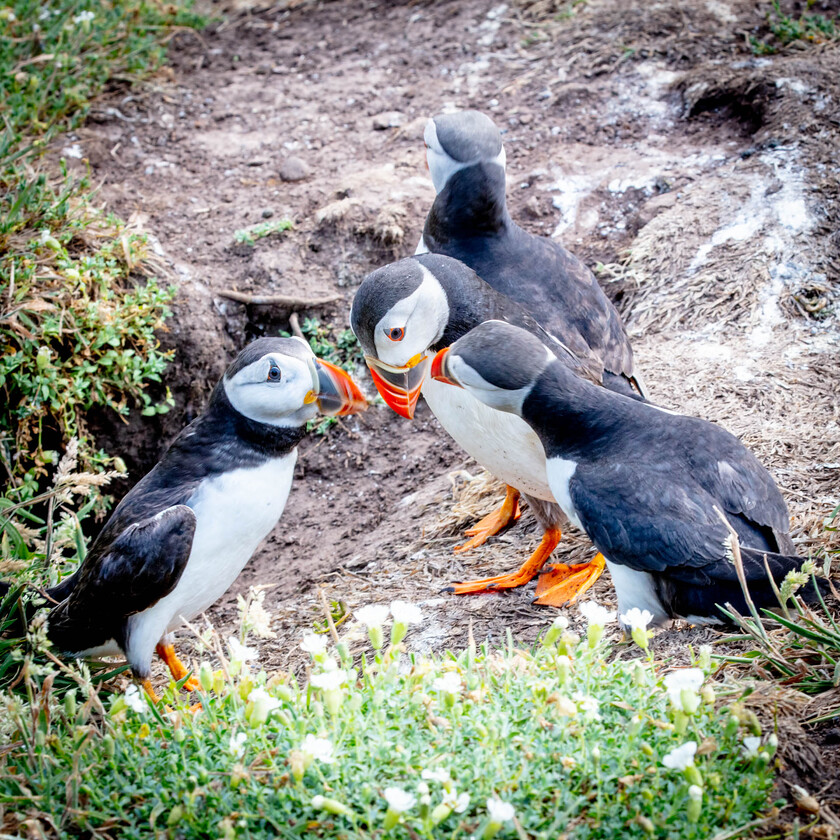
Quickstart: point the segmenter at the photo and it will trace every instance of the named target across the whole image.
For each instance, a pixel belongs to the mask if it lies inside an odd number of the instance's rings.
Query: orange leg
[[[599,553],[588,563],[571,565],[561,564],[552,565],[540,576],[535,593],[537,597],[534,603],[541,605],[549,605],[557,607],[574,602],[593,585],[603,572],[605,565],[603,554]]]
[[[456,584],[445,589],[459,595],[472,594],[482,592],[513,588],[523,585],[532,579],[541,569],[561,539],[561,531],[557,529],[547,529],[544,534],[540,544],[535,551],[521,567],[516,572],[499,576]]]
[[[153,687],[151,682],[149,678],[143,680],[141,684],[146,693],[150,700],[154,704],[158,704],[160,700]]]
[[[183,679],[189,672],[178,657],[172,645],[159,643],[156,647],[156,651],[158,655],[168,667],[173,678],[177,682]],[[190,677],[184,685],[183,688],[188,691],[194,691],[200,688],[196,678]]]
[[[455,553],[460,553],[468,551],[481,545],[490,537],[495,535],[507,527],[520,517],[521,513],[519,502],[520,492],[509,485],[506,488],[506,495],[501,507],[483,518],[473,526],[465,531],[466,535],[472,537],[468,542],[454,549]]]

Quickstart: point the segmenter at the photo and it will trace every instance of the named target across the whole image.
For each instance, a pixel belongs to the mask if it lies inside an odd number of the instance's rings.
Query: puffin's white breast
[[[283,512],[290,490],[297,454],[295,448],[291,453],[268,461],[261,466],[233,470],[203,482],[188,504],[196,513],[196,529],[191,552],[185,569],[175,589],[153,606],[130,619],[128,647],[135,650],[153,648],[164,634],[204,611],[223,595],[237,577],[260,543],[274,527]]]
[[[527,494],[549,501],[555,500],[547,480],[545,452],[536,433],[517,415],[490,408],[461,389],[427,377],[421,390],[430,408],[445,429],[463,449],[494,476]]]

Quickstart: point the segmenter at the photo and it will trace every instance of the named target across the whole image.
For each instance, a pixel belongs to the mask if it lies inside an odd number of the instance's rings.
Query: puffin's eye
[[[403,340],[405,332],[404,328],[396,327],[397,328],[386,329],[385,332],[388,337],[393,341],[397,342]]]
[[[267,376],[267,381],[274,382],[279,382],[282,377],[281,369],[275,364],[277,363],[272,362]]]

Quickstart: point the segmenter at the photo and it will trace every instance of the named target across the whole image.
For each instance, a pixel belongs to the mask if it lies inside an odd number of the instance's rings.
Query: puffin
[[[782,495],[764,466],[733,434],[703,419],[673,413],[593,384],[570,370],[532,333],[505,321],[487,320],[434,356],[429,375],[436,381],[465,391],[489,407],[522,418],[537,434],[546,452],[548,484],[567,518],[585,532],[605,560],[615,586],[620,616],[632,609],[648,610],[656,626],[678,617],[694,623],[728,623],[720,608],[729,603],[742,613],[748,608],[730,551],[730,528],[737,534],[747,584],[756,607],[778,605],[773,586],[802,565],[789,534],[789,514]]]
[[[529,233],[514,223],[506,207],[506,155],[499,130],[491,118],[479,111],[470,110],[435,116],[427,121],[424,133],[427,163],[436,193],[416,253],[431,252],[456,258],[474,270],[488,285],[522,305],[547,330],[580,357],[592,353],[602,362],[605,387],[627,394],[645,394],[645,384],[635,366],[631,345],[621,318],[586,264],[553,239]]]
[[[180,432],[156,466],[122,499],[100,532],[78,570],[46,593],[54,604],[48,614],[48,636],[56,648],[72,658],[124,655],[135,677],[156,700],[149,678],[153,653],[158,652],[177,682],[189,674],[175,652],[170,633],[205,610],[227,591],[258,546],[280,519],[291,487],[298,446],[315,414],[344,415],[359,412],[367,405],[360,389],[342,369],[316,357],[307,343],[298,338],[268,337],[255,340],[240,352],[213,391],[206,411]],[[193,677],[182,685],[189,691],[199,687]]]
[[[543,530],[542,541],[530,557],[513,573],[454,584],[447,590],[459,595],[513,588],[525,584],[541,571],[560,539],[565,520],[547,480],[545,451],[536,433],[517,416],[492,409],[467,392],[442,385],[426,375],[430,358],[483,322],[497,318],[526,330],[576,376],[584,377],[598,388],[614,381],[606,377],[602,359],[584,344],[579,356],[541,326],[521,305],[490,287],[473,270],[456,259],[439,254],[422,254],[389,264],[369,274],[359,286],[351,308],[351,326],[364,351],[375,386],[387,404],[401,416],[412,418],[420,392],[443,427],[478,463],[509,486],[504,505],[466,532],[472,538],[455,552],[468,551],[511,523],[518,514],[520,492],[524,495]],[[589,564],[550,566],[541,579],[538,604],[561,606],[577,598],[593,584],[605,566],[598,556]]]

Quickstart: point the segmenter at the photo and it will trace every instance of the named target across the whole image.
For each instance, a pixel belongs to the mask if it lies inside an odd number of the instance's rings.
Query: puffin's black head
[[[330,363],[317,359],[307,343],[297,338],[267,337],[256,340],[243,349],[225,373],[220,386],[232,407],[248,419],[273,426],[288,427],[301,426],[319,412],[330,415],[340,415],[356,413],[364,409],[366,402],[360,390],[346,373]]]
[[[455,259],[437,255],[424,255],[419,258],[407,258],[378,269],[367,276],[356,293],[351,310],[351,326],[362,347],[375,384],[386,403],[401,416],[412,418],[426,370],[426,351],[439,340],[447,326],[450,310],[446,292],[436,276],[439,271],[468,270]]]
[[[438,352],[432,361],[431,376],[440,381],[463,388],[476,398],[491,407],[520,415],[523,402],[544,370],[555,358],[549,349],[535,336],[525,330],[502,321],[493,320],[482,323],[450,346]]]
[[[481,112],[470,110],[437,116],[428,121],[424,133],[429,169],[436,191],[441,192],[451,176],[461,169],[480,162],[497,164],[504,169],[506,160],[499,130],[490,118]]]

